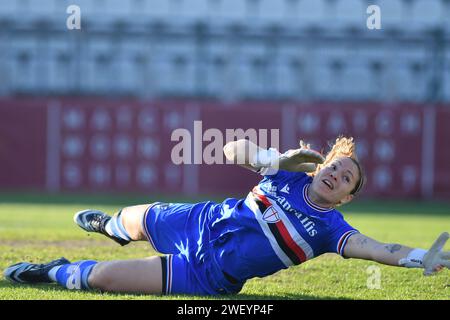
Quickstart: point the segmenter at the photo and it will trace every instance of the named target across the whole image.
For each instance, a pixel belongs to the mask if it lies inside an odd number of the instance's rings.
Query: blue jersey
[[[346,222],[337,210],[319,207],[310,201],[307,192],[312,178],[304,173],[280,171],[274,175],[267,176],[243,199],[228,198],[221,203],[207,202],[193,204],[173,203],[156,203],[150,206],[144,217],[144,228],[149,240],[157,251],[172,255],[175,262],[167,263],[167,271],[165,292],[212,294],[221,292],[230,293],[238,292],[247,279],[266,276],[293,265],[297,265],[324,253],[331,252],[341,254],[349,236],[357,231]],[[229,277],[223,279],[223,273]]]
[[[278,171],[276,175],[267,176],[251,191],[245,199],[227,199],[221,204],[211,208],[216,213],[212,216],[209,226],[211,243],[220,238],[223,245],[216,246],[216,255],[224,270],[240,281],[244,281],[249,278],[266,276],[293,265],[299,264],[327,252],[343,255],[343,249],[349,236],[358,231],[348,224],[343,218],[342,214],[334,209],[321,208],[310,201],[307,192],[312,178],[304,173]]]

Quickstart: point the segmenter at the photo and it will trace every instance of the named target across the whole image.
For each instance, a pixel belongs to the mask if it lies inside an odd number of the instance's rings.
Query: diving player
[[[41,265],[22,262],[9,267],[4,272],[5,277],[14,282],[21,283],[56,282],[69,289],[97,289],[102,291],[159,294],[184,294],[209,295],[238,293],[249,278],[267,276],[293,265],[297,265],[326,253],[336,253],[345,257],[370,260],[389,265],[411,268],[424,268],[426,276],[450,265],[450,253],[441,250],[450,235],[443,232],[429,250],[379,242],[364,235],[346,222],[337,207],[352,200],[364,185],[364,174],[355,152],[355,145],[352,138],[339,137],[325,158],[302,143],[299,149],[288,151],[282,155],[274,149],[264,150],[247,140],[229,142],[223,149],[228,160],[240,163],[244,167],[262,174],[263,178],[244,199],[228,198],[221,203],[205,202],[192,204],[182,203],[156,203],[127,207],[112,217],[95,210],[85,210],[74,215],[75,222],[86,231],[101,233],[122,245],[141,240],[149,241],[155,250],[165,255],[145,259],[99,262],[88,260],[71,263],[63,258]]]

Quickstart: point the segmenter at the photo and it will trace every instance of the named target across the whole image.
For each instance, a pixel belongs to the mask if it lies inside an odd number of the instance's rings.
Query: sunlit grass
[[[446,270],[433,277],[424,277],[421,270],[390,267],[367,261],[341,258],[333,254],[328,254],[298,266],[277,273],[263,279],[256,278],[248,281],[239,295],[206,298],[208,299],[450,299],[450,271]],[[72,218],[74,212],[85,208],[87,204],[49,203],[27,201],[28,203],[11,202],[0,204],[0,266],[2,270],[9,265],[21,261],[45,262],[63,256],[73,261],[84,259],[106,260],[139,258],[157,254],[147,243],[136,243],[123,247],[97,234],[89,235],[74,225]],[[383,211],[377,212],[377,207],[372,204],[351,208],[345,218],[363,233],[384,242],[396,242],[415,247],[428,248],[441,231],[450,231],[450,210],[447,215],[442,206],[424,206],[422,212],[417,205],[404,203],[403,206],[396,204],[392,214],[385,206]],[[204,297],[185,296],[166,296],[109,294],[95,292],[77,292],[69,291],[56,285],[19,286],[0,279],[0,299],[197,299],[204,299]],[[377,266],[379,270],[381,287],[377,289],[369,289],[367,285],[370,276],[368,266]],[[94,207],[112,213],[120,208],[116,203],[112,205],[99,204]],[[415,214],[408,214],[410,209]]]

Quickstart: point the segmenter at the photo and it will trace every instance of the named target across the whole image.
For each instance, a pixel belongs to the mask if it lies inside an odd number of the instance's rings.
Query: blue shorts
[[[208,226],[210,207],[215,204],[209,202],[192,204],[174,203],[165,203],[157,202],[149,206],[145,213],[143,221],[143,227],[149,241],[155,250],[166,255],[162,257],[163,279],[163,294],[186,294],[203,295],[234,294],[240,291],[244,283],[237,281],[225,273],[220,266],[220,258],[215,255],[214,248],[209,243],[209,231]]]

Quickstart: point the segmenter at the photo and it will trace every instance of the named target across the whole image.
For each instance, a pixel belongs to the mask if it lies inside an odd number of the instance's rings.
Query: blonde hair
[[[350,194],[355,194],[361,190],[365,182],[365,178],[364,173],[356,153],[356,145],[352,136],[348,138],[343,136],[339,136],[331,147],[331,150],[326,154],[325,160],[322,164],[318,164],[315,171],[310,173],[310,176],[314,177],[321,169],[329,165],[333,161],[338,158],[343,157],[347,157],[353,160],[359,171],[360,178],[357,182],[355,187]]]

